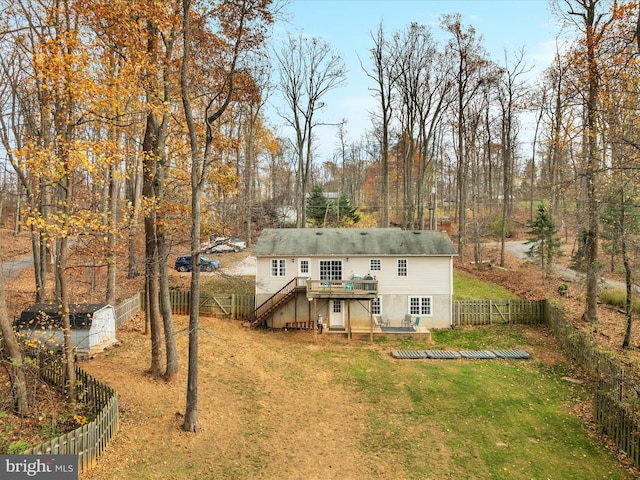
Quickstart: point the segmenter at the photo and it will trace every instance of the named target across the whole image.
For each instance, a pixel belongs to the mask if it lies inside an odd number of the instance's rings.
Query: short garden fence
[[[593,412],[595,421],[602,433],[608,436],[636,467],[640,467],[640,418],[638,414],[640,403],[638,396],[638,378],[625,370],[624,366],[617,362],[612,354],[602,350],[590,335],[578,329],[569,323],[558,309],[545,301],[545,318],[552,332],[569,357],[587,372],[594,381],[595,386]]]
[[[77,387],[80,401],[91,406],[96,415],[92,421],[74,430],[22,452],[27,455],[77,455],[79,473],[83,472],[94,466],[98,458],[107,446],[117,430],[119,425],[118,396],[117,392],[110,387],[98,381],[76,366]],[[62,361],[59,357],[48,361],[40,368],[40,375],[46,381],[62,390],[66,387],[66,378]]]

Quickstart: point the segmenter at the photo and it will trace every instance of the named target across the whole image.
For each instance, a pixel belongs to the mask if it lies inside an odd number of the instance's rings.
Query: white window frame
[[[270,265],[270,269],[271,277],[282,277],[286,276],[286,259],[271,259]]]
[[[344,273],[343,264],[343,260],[319,260],[319,280],[341,280]]]
[[[311,276],[310,272],[311,266],[311,260],[307,258],[303,258],[298,260],[298,276],[303,277],[309,277]],[[303,272],[303,265],[306,264],[307,268],[307,272]]]
[[[342,301],[338,299],[334,299],[332,302],[331,309],[332,307],[332,313],[336,314],[341,313],[342,313]]]
[[[398,259],[397,262],[397,276],[400,277],[407,277],[408,275],[408,260],[406,259]]]
[[[381,315],[382,313],[382,300],[381,296],[371,300],[371,314],[374,315]]]
[[[408,311],[409,315],[414,316],[426,316],[430,317],[433,316],[433,296],[410,296],[408,299]]]
[[[375,258],[377,259],[370,259],[369,262],[369,270],[370,272],[377,271],[381,271],[381,266],[382,262],[381,259]]]

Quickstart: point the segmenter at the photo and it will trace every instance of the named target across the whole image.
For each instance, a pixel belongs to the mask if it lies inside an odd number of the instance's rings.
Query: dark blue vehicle
[[[206,272],[212,272],[217,269],[221,267],[221,261],[214,259],[210,259],[203,256],[199,256],[200,266],[200,270]],[[185,255],[177,258],[175,264],[175,269],[181,272],[188,272],[192,271],[192,262],[191,255]]]

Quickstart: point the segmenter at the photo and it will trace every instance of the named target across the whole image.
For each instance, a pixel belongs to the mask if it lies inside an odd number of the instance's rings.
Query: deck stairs
[[[276,310],[290,301],[294,298],[301,292],[306,292],[306,278],[302,277],[295,277],[289,282],[255,309],[251,324],[251,328],[255,328],[263,325],[266,321]]]

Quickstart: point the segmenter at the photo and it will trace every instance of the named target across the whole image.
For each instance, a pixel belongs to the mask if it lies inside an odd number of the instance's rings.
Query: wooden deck
[[[316,280],[310,279],[306,281],[307,291],[306,295],[308,299],[355,299],[368,300],[377,298],[378,294],[378,282],[375,280]]]

